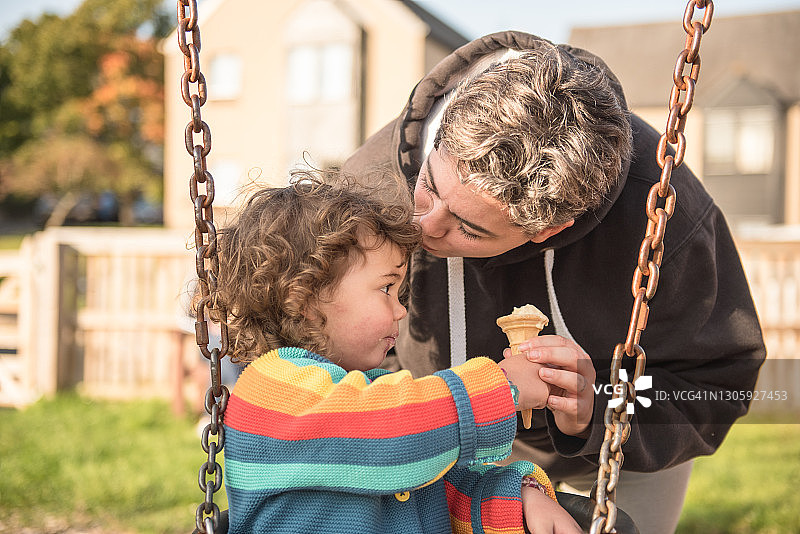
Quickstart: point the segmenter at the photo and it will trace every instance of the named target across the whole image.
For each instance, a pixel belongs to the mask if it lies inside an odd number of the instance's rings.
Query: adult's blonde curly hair
[[[217,299],[220,305],[226,309],[234,362],[249,363],[271,349],[287,346],[301,347],[325,355],[328,341],[323,333],[326,318],[316,305],[321,292],[335,288],[354,261],[362,258],[367,246],[378,246],[387,242],[398,247],[406,260],[421,241],[421,230],[412,221],[411,201],[387,202],[354,181],[332,173],[298,171],[293,174],[289,187],[263,189],[252,195],[235,221],[218,233],[220,262]]]
[[[463,82],[454,90],[453,96],[446,108],[434,142],[436,148],[443,146],[457,161],[461,181],[505,205],[512,222],[520,226],[531,236],[546,228],[563,224],[598,206],[618,181],[625,160],[631,156],[631,129],[627,112],[602,69],[578,59],[555,45],[545,45],[541,49],[523,53],[520,57],[495,64],[474,78]]]

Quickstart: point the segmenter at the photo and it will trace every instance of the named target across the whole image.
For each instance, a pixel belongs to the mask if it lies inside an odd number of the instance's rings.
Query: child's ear
[[[309,322],[314,323],[319,323],[323,319],[324,315],[318,310],[319,301],[317,297],[310,299],[302,306],[301,311],[302,316]]]
[[[288,287],[288,293],[282,304],[290,315],[295,315],[299,312],[302,317],[308,321],[318,320],[321,316],[317,308],[318,300],[316,296],[309,296],[307,291],[296,286]]]
[[[306,320],[311,322],[315,322],[319,320],[320,316],[316,309],[313,305],[308,304],[302,308],[301,313]]]

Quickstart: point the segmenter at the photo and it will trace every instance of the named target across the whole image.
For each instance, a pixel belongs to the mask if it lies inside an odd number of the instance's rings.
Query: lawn
[[[0,532],[19,532],[23,526],[32,529],[30,534],[63,532],[66,525],[110,533],[188,533],[193,529],[195,509],[204,498],[197,481],[200,465],[207,459],[195,430],[197,418],[177,418],[170,412],[167,403],[159,401],[128,403],[93,401],[73,395],[63,395],[53,400],[41,401],[21,411],[0,410],[0,468],[4,481],[0,486]],[[227,507],[223,490],[219,501]]]
[[[775,418],[749,415],[734,427],[714,456],[697,458],[690,483],[686,502],[678,529],[679,533],[697,534],[800,533],[800,493],[797,488],[800,477],[800,417],[781,416],[778,420],[784,423],[793,419],[795,424],[772,424]]]
[[[196,418],[175,418],[164,401],[144,401],[133,403],[100,402],[69,394],[38,402],[24,410],[0,410],[0,471],[4,476],[0,489],[0,533],[68,533],[67,525],[94,533],[187,533],[192,530],[195,510],[203,495],[197,486],[197,473],[205,457],[195,431]],[[748,421],[761,424],[737,424],[715,456],[697,459],[678,533],[728,534],[800,532],[800,492],[795,491],[800,477],[800,424],[773,424],[751,417]],[[226,508],[223,490],[216,500]]]

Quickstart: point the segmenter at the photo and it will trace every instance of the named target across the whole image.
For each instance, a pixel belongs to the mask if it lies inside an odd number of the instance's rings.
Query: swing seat
[[[589,497],[556,491],[557,500],[561,506],[567,510],[567,511],[585,532],[589,532],[591,524],[594,508],[594,504]],[[618,508],[615,526],[615,531],[619,534],[640,534],[638,529],[628,514]],[[227,534],[229,524],[228,517],[228,510],[223,510],[220,514],[219,524],[215,534]],[[195,529],[192,534],[200,534],[199,530]]]
[[[591,526],[594,509],[594,503],[589,497],[564,492],[556,491],[556,496],[559,503],[573,518],[578,524],[584,532],[589,532]],[[639,534],[639,531],[632,519],[626,512],[618,508],[615,524],[615,531],[619,534]]]

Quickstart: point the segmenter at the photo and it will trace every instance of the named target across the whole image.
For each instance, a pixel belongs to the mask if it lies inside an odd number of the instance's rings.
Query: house
[[[710,29],[701,42],[701,66],[694,103],[686,123],[687,151],[685,161],[702,180],[734,228],[739,230],[756,225],[800,225],[800,70],[798,66],[800,50],[800,10],[729,17],[725,17],[722,7],[715,12]],[[621,80],[629,106],[662,133],[665,127],[673,73],[679,52],[683,50],[686,36],[680,20],[677,16],[674,22],[625,26],[573,28],[569,43],[591,51],[604,59]]]
[[[410,0],[208,0],[199,6],[202,41],[200,64],[207,82],[208,99],[202,109],[202,118],[210,127],[213,143],[207,161],[215,182],[215,207],[235,206],[247,193],[248,183],[285,185],[289,169],[305,160],[320,168],[339,163],[373,133],[401,111],[414,85],[431,67],[468,40]],[[184,59],[174,34],[163,41],[166,87],[166,120],[164,217],[167,228],[189,228],[193,223],[188,187],[193,162],[184,145],[184,130],[192,114],[180,96],[179,82]]]

